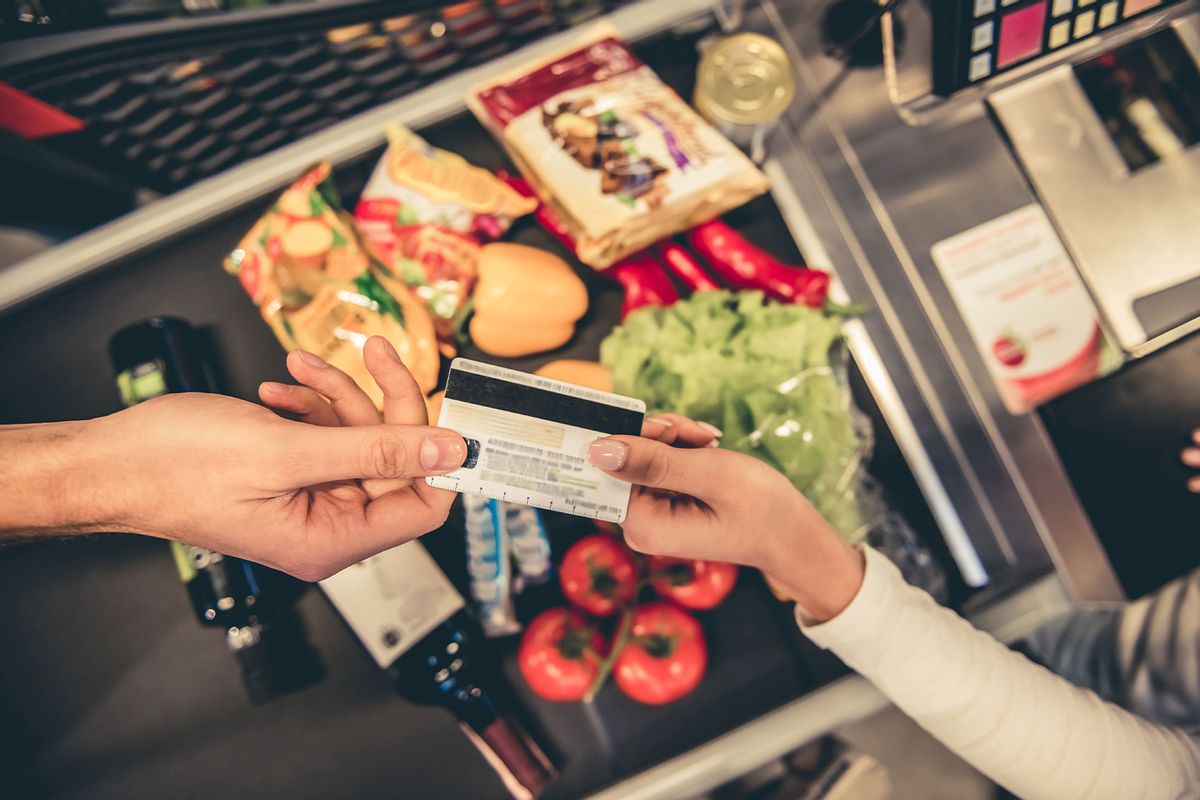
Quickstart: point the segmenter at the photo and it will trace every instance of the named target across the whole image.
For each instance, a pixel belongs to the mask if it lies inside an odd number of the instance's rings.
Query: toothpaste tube
[[[485,635],[492,638],[510,635],[520,630],[512,603],[512,573],[506,514],[501,502],[480,495],[463,494],[465,518],[467,563],[471,584],[471,594],[476,604],[481,625]]]
[[[502,503],[507,534],[512,554],[516,561],[518,573],[515,589],[518,594],[549,581],[552,573],[551,550],[549,539],[538,510],[533,507],[506,502]]]

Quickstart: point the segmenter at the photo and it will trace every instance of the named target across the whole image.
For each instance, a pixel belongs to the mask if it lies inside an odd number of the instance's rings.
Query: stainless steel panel
[[[1131,173],[1070,65],[1063,65],[992,95],[989,101],[1110,326],[1124,349],[1134,352],[1159,331],[1147,331],[1133,308],[1135,300],[1200,277],[1200,157],[1200,147],[1194,147]],[[1175,26],[1196,36],[1200,28],[1199,14],[1176,21]]]

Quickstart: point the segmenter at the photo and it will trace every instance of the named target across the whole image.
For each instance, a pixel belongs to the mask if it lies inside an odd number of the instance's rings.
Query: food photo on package
[[[453,361],[437,425],[457,431],[467,441],[468,455],[463,467],[445,475],[426,478],[430,486],[616,523],[625,520],[632,486],[593,467],[585,457],[590,442],[611,435],[639,435],[646,405],[639,400],[461,358]]]

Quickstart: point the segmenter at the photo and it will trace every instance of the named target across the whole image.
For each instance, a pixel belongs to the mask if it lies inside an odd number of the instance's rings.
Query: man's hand
[[[635,486],[623,530],[628,544],[640,552],[744,564],[761,569],[778,582],[799,604],[806,615],[817,621],[832,618],[851,602],[863,580],[862,554],[846,543],[782,474],[757,459],[734,452],[709,448],[683,449],[645,438],[617,436],[600,439],[591,445],[588,456],[593,465]]]
[[[263,563],[310,581],[324,578],[355,562],[441,526],[454,495],[429,488],[422,478],[455,470],[466,457],[465,443],[455,432],[426,426],[424,402],[415,384],[384,339],[374,339],[366,352],[367,365],[384,391],[386,425],[376,415],[366,427],[339,429],[286,420],[257,405],[209,393],[168,395],[91,422],[0,428],[4,443],[18,448],[6,469],[0,468],[0,519],[0,533],[119,530],[174,539]],[[333,407],[353,406],[357,397],[338,398]],[[311,413],[328,417],[330,405]]]

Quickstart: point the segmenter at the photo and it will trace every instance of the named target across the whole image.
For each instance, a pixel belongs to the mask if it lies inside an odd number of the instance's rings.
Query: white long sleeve
[[[816,644],[830,650],[876,686],[915,721],[977,769],[1022,798],[1056,800],[1111,798],[1115,800],[1159,800],[1200,797],[1200,746],[1183,731],[1148,722],[1077,687],[1010,650],[951,611],[937,605],[927,594],[905,583],[898,571],[885,557],[867,547],[864,583],[850,605],[832,621],[800,627]]]

